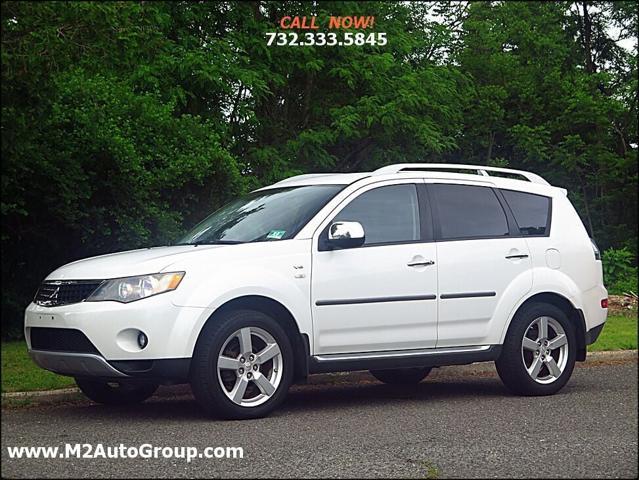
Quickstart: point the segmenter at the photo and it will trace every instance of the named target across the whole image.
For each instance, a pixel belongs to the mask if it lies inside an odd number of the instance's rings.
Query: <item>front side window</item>
[[[357,221],[363,226],[365,234],[365,245],[411,242],[420,240],[420,228],[418,199],[416,187],[413,183],[380,187],[363,193],[351,202],[335,217],[333,221]]]
[[[509,230],[506,215],[494,191],[490,187],[450,184],[433,184],[428,187],[434,198],[434,203],[439,221],[441,239],[465,239],[495,237],[502,237],[509,234]]]
[[[521,235],[528,236],[543,236],[549,234],[549,228],[550,198],[544,196],[517,191],[507,190],[501,190],[516,220]]]
[[[180,240],[179,244],[218,244],[284,240],[292,238],[320,209],[344,187],[343,185],[316,185],[271,189],[255,192],[235,200],[218,210],[195,227]]]

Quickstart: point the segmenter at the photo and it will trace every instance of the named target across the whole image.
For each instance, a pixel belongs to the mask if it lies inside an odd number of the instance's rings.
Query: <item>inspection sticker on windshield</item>
[[[286,231],[284,230],[271,230],[268,234],[266,238],[269,239],[280,239],[285,235]]]

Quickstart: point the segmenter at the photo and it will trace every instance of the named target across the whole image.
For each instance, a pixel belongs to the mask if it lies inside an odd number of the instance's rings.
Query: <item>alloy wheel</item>
[[[549,316],[542,316],[533,320],[527,328],[522,341],[521,351],[524,365],[530,377],[539,384],[550,384],[557,380],[566,368],[568,357],[568,337],[558,320]]]
[[[223,391],[230,400],[236,404],[245,407],[254,407],[260,405],[269,400],[276,391],[282,380],[283,366],[283,357],[279,346],[273,336],[263,329],[256,327],[244,327],[231,334],[224,343],[217,358],[217,367],[218,379]]]

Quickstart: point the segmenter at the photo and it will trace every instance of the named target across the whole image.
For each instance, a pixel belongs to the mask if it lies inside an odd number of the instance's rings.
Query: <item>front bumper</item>
[[[63,375],[78,377],[89,377],[118,378],[127,377],[127,375],[113,368],[103,357],[93,354],[65,352],[61,352],[30,350],[29,354],[36,364],[45,369]]]
[[[208,309],[192,307],[179,307],[172,304],[169,293],[127,304],[112,302],[84,302],[55,307],[45,307],[31,303],[25,311],[25,336],[29,350],[60,350],[73,352],[98,354],[107,361],[146,360],[181,358],[190,358],[200,329],[211,313]],[[53,346],[45,348],[37,348],[32,345],[31,336],[31,329],[35,328],[79,330],[95,348],[92,352],[87,349],[58,349]],[[138,346],[136,332],[143,332],[149,339],[144,349]]]
[[[59,374],[77,377],[96,377],[110,379],[153,379],[163,383],[181,383],[188,379],[190,361],[200,329],[211,314],[209,309],[193,307],[177,307],[171,301],[169,293],[127,304],[112,302],[84,302],[55,307],[45,307],[31,303],[25,313],[25,336],[31,357],[41,367]],[[149,342],[143,347],[138,346],[136,332],[144,332]]]
[[[119,380],[151,380],[161,383],[188,383],[191,358],[173,359],[143,360],[108,361],[99,355],[87,353],[61,352],[52,351],[30,350],[29,354],[36,364],[42,368],[61,375],[84,378],[89,377]]]

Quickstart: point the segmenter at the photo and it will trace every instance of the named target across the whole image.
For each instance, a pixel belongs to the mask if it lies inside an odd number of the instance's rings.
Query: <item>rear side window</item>
[[[433,184],[428,186],[434,198],[434,205],[439,220],[440,234],[441,239],[465,239],[495,237],[503,237],[509,235],[509,230],[506,215],[495,193],[491,188],[478,186],[449,184]]]
[[[516,220],[521,235],[528,236],[544,236],[549,234],[549,223],[551,202],[549,197],[517,191],[507,190],[501,190]]]
[[[377,244],[400,243],[420,240],[420,227],[418,201],[416,187],[412,183],[380,187],[366,192],[356,198],[350,203],[337,215],[333,221],[356,221],[362,224],[365,232],[365,245]]]

